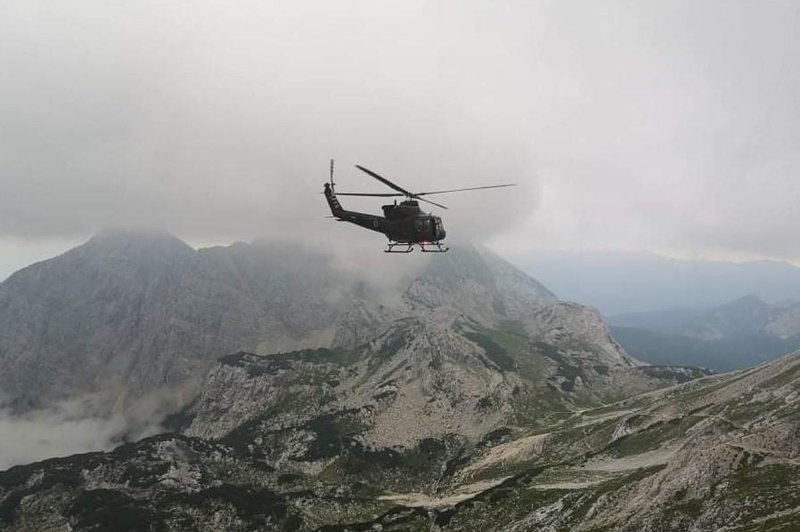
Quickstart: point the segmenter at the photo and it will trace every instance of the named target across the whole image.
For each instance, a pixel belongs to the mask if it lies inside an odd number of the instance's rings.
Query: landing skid
[[[383,251],[386,253],[409,253],[413,251],[413,244],[401,243],[389,243],[387,249]],[[406,246],[406,249],[394,250],[395,246]]]
[[[426,244],[420,243],[419,245],[422,252],[431,253],[443,253],[448,251],[450,247],[443,247],[441,243],[437,242],[433,242],[435,243],[430,243]],[[430,246],[434,246],[435,249],[426,249],[426,245]]]
[[[413,251],[415,243],[389,243],[387,249],[383,251],[386,253],[409,253]],[[437,242],[432,243],[418,243],[415,245],[419,245],[421,251],[427,253],[443,253],[448,251],[450,247],[443,247],[441,243]],[[398,246],[403,247],[398,250],[393,249]],[[430,247],[426,248],[426,246],[432,246],[433,250]]]

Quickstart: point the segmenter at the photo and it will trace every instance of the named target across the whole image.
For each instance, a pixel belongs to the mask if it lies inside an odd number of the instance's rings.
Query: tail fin
[[[330,159],[330,183],[325,183],[324,188],[324,193],[328,202],[329,206],[334,217],[340,218],[344,210],[335,195],[334,182],[334,159]]]
[[[324,192],[325,196],[330,208],[333,215],[338,218],[342,216],[344,210],[336,196],[332,185],[326,182],[324,186]]]

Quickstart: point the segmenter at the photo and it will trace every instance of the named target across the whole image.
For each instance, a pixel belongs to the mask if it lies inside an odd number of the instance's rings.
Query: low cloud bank
[[[180,407],[177,394],[173,391],[157,391],[134,401],[121,412],[108,413],[109,394],[93,394],[59,402],[45,408],[17,415],[9,408],[0,408],[0,470],[49,458],[93,451],[109,450],[128,441],[133,441],[167,431],[162,422],[166,416]]]

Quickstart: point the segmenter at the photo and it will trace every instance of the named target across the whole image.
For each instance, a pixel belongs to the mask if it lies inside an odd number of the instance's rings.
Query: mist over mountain
[[[564,408],[607,400],[683,379],[682,373],[650,375],[615,342],[600,315],[588,307],[560,302],[548,289],[490,251],[470,245],[459,246],[445,255],[409,258],[403,267],[380,252],[378,262],[365,256],[358,260],[369,268],[361,273],[335,254],[280,242],[262,241],[196,250],[166,232],[109,229],[66,253],[21,270],[0,285],[0,389],[8,427],[16,427],[21,439],[38,434],[35,419],[49,420],[64,435],[74,434],[84,417],[94,421],[113,420],[90,441],[95,449],[159,430],[157,423],[128,422],[132,411],[153,419],[187,405],[204,389],[207,371],[223,356],[238,352],[266,355],[321,348],[364,355],[386,341],[395,349],[419,336],[409,367],[427,383],[429,368],[444,364],[443,383],[473,365],[472,377],[449,384],[460,401],[484,401],[496,408],[518,400],[532,401],[550,387],[563,394]],[[537,384],[530,393],[519,396],[520,385],[512,378],[522,367]],[[81,439],[60,442],[53,436],[53,452],[80,450]],[[400,410],[415,412],[431,397],[427,392],[417,397],[421,402]],[[86,406],[83,418],[67,407],[75,402]],[[503,406],[490,425],[508,415]],[[350,402],[361,393],[342,393]],[[502,378],[490,375],[500,367]]]
[[[786,262],[765,260],[735,263],[731,262],[673,259],[650,253],[634,252],[556,252],[541,253],[517,262],[523,265],[523,269],[541,281],[565,299],[597,307],[606,317],[623,313],[664,311],[671,309],[705,310],[751,294],[769,303],[780,303],[800,300],[800,269]]]
[[[800,152],[800,2],[723,0],[515,2],[411,0],[134,2],[25,0],[0,6],[0,277],[0,530],[15,532],[296,532],[800,532]],[[384,235],[330,219],[323,186],[337,187],[343,209],[379,215],[383,204],[412,198],[447,231],[448,254],[383,254]]]
[[[420,256],[378,281],[355,272],[330,253],[267,242],[195,250],[167,233],[108,230],[67,253],[19,271],[0,286],[2,312],[2,392],[14,414],[0,426],[14,429],[27,418],[26,436],[41,434],[35,420],[49,421],[65,432],[97,436],[61,445],[62,452],[74,452],[76,443],[110,450],[16,466],[0,473],[0,524],[8,530],[118,527],[190,530],[246,529],[287,530],[458,530],[559,529],[684,530],[691,520],[710,526],[759,518],[790,524],[799,504],[791,487],[797,453],[797,354],[746,372],[720,376],[689,367],[644,364],[623,350],[596,309],[559,300],[550,290],[486,248],[462,245],[443,255]],[[695,335],[715,339],[759,320],[774,334],[792,336],[800,324],[792,312],[774,316],[770,305],[748,297],[693,323]],[[78,410],[57,411],[52,404],[79,404],[91,395],[103,398],[91,423]],[[116,424],[97,424],[107,406]],[[148,413],[164,421],[162,428],[146,423]],[[148,409],[142,402],[166,393]]]
[[[121,401],[129,392],[135,396],[162,387],[189,383],[215,356],[245,347],[256,350],[261,340],[269,338],[274,352],[296,343],[332,343],[332,325],[355,294],[355,279],[331,267],[330,258],[301,248],[240,244],[197,251],[165,232],[104,231],[83,245],[53,259],[37,263],[14,274],[0,286],[0,360],[5,368],[0,373],[0,388],[19,410],[77,394],[118,388]]]

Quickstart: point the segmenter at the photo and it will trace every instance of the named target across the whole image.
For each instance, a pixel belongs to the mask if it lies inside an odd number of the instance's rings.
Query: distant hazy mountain
[[[670,311],[643,313],[628,313],[609,318],[614,336],[628,352],[640,359],[655,364],[678,364],[707,367],[720,371],[749,367],[777,357],[800,348],[800,304],[786,306],[770,305],[751,294],[707,311],[681,309]]]
[[[738,263],[673,259],[647,253],[605,252],[550,252],[529,260],[524,265],[524,269],[554,291],[560,298],[594,306],[607,316],[631,312],[645,312],[676,308],[707,309],[749,294],[755,295],[768,303],[777,303],[800,300],[800,269],[784,262],[774,261],[759,261]]]
[[[675,327],[683,327],[695,320],[700,318],[712,308],[677,308],[668,310],[645,312],[633,312],[611,315],[607,318],[610,324],[617,327],[627,327],[653,329],[659,329]]]

